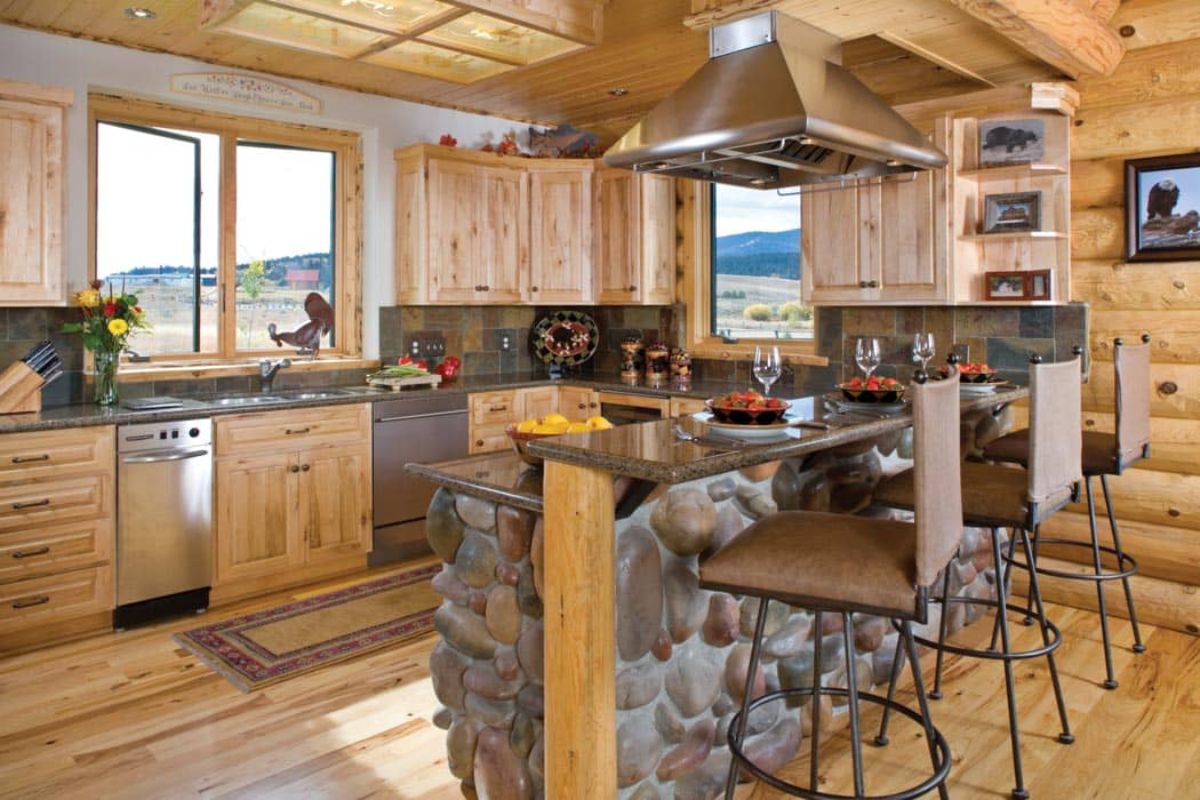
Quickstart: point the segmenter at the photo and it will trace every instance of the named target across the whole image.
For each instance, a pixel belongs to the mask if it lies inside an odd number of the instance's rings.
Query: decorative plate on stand
[[[535,355],[550,366],[573,367],[582,364],[593,356],[598,346],[599,330],[593,318],[585,313],[573,310],[557,311],[538,321],[530,334]]]

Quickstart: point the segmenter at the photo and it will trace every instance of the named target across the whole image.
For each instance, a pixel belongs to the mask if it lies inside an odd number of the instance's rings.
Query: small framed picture
[[[985,195],[984,234],[1029,231],[1037,231],[1041,229],[1041,191],[989,195]]]
[[[979,128],[979,141],[980,145],[979,164],[982,168],[1041,162],[1045,157],[1045,123],[1043,119],[1013,119],[981,121]]]
[[[1190,153],[1125,161],[1126,219],[1126,260],[1131,261],[1167,261],[1200,260],[1200,186],[1200,153]]]
[[[1053,270],[985,272],[985,299],[999,301],[1050,301],[1053,296]]]

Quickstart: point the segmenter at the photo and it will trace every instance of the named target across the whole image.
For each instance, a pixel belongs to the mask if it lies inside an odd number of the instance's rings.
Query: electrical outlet
[[[437,359],[444,357],[446,351],[444,338],[441,334],[431,333],[421,333],[414,336],[410,344],[410,353],[414,358]]]
[[[512,337],[507,334],[502,334],[500,338],[500,342],[499,344],[501,352],[510,352],[512,349]]]

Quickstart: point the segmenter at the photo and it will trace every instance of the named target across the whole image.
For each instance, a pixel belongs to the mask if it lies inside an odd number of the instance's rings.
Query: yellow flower
[[[101,304],[101,295],[98,290],[89,288],[78,292],[75,297],[75,302],[82,307],[95,307]]]
[[[128,332],[129,326],[125,320],[117,318],[109,321],[107,327],[109,332],[114,336],[121,336]]]

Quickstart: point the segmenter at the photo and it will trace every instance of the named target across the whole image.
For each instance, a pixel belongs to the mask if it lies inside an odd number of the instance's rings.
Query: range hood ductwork
[[[841,44],[834,38],[789,17],[769,12],[713,28],[710,32],[710,60],[631,129],[603,157],[609,166],[760,189],[769,189],[941,168],[948,162],[945,154],[839,64]]]

